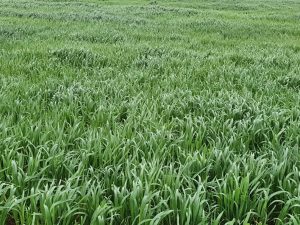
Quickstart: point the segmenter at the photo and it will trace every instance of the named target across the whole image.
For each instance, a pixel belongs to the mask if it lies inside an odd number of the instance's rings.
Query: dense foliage
[[[300,224],[300,155],[299,151],[300,133],[300,5],[298,0],[247,0],[238,1],[188,0],[174,1],[112,0],[102,1],[92,0],[70,1],[0,0],[0,225],[60,225],[89,224],[93,225],[112,224],[166,225],[245,224]]]

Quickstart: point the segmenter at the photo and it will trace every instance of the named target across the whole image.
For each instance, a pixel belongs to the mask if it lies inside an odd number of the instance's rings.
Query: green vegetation
[[[109,225],[132,224],[136,225],[275,224],[300,224],[300,100],[300,5],[298,0],[244,0],[240,1],[230,0],[159,0],[155,1],[137,0],[92,0],[70,1],[0,0],[0,225]]]

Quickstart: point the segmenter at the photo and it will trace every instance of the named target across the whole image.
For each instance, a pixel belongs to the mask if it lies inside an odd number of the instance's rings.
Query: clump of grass
[[[52,51],[51,54],[54,57],[64,64],[68,64],[72,66],[80,68],[83,67],[104,67],[106,66],[108,62],[105,58],[100,56],[100,55],[92,53],[93,52],[82,49],[79,49],[65,48],[66,49],[61,49]]]
[[[126,37],[124,35],[117,32],[105,31],[100,30],[99,33],[92,33],[88,34],[76,33],[71,36],[72,39],[78,41],[85,41],[93,43],[104,43],[108,44],[121,43],[125,41],[126,41]]]
[[[289,75],[287,76],[281,77],[277,79],[277,82],[281,85],[288,88],[296,89],[300,88],[300,76],[293,75]]]

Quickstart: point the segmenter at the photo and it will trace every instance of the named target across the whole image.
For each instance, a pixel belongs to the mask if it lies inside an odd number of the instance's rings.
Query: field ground
[[[231,0],[215,1],[211,0],[151,1],[140,0],[68,1],[0,0],[0,225],[11,225],[138,224],[142,225],[269,224],[300,224],[300,94],[300,2],[296,0]]]

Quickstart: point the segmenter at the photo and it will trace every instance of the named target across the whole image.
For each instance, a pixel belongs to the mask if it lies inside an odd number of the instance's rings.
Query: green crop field
[[[300,0],[294,0],[69,0],[0,0],[0,225],[223,225],[300,225]]]

